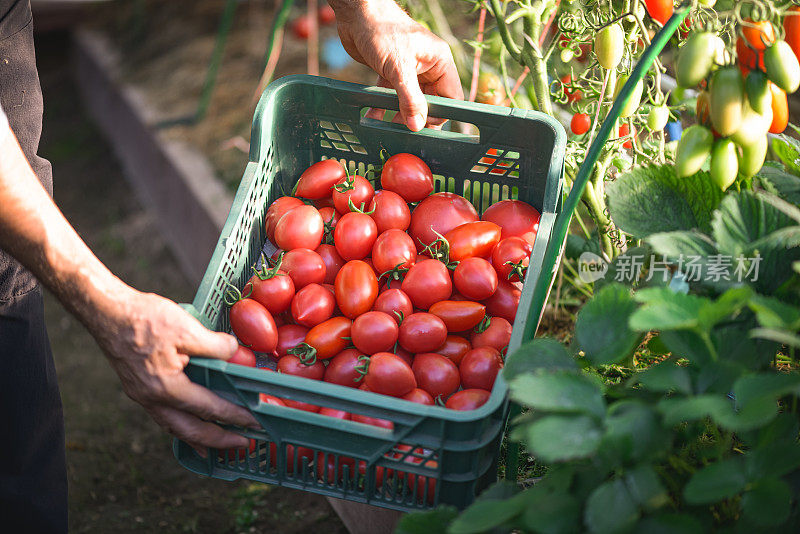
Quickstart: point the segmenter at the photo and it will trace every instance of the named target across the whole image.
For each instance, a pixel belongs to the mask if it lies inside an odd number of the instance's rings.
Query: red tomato
[[[336,20],[335,12],[331,6],[326,3],[319,8],[318,13],[319,22],[324,25],[328,25],[334,23]]]
[[[533,247],[530,243],[521,238],[516,237],[512,237],[501,240],[492,252],[492,264],[500,279],[512,282],[519,282],[524,280],[524,274],[528,267]]]
[[[493,222],[485,221],[476,221],[463,224],[447,232],[444,237],[449,244],[449,260],[454,261],[460,261],[472,257],[488,257],[501,238],[501,227]]]
[[[446,399],[459,388],[460,382],[460,378],[458,369],[454,363],[449,359],[439,354],[431,353],[422,353],[415,356],[412,368],[418,387],[430,394],[434,399],[439,398]]]
[[[322,407],[318,413],[321,415],[324,415],[338,419],[345,420],[350,420],[350,413],[345,411],[326,407]]]
[[[299,410],[306,411],[313,413],[319,412],[320,406],[315,405],[307,403],[300,401],[296,401],[291,399],[285,398],[283,401],[287,407],[292,408]]]
[[[619,137],[622,138],[627,136],[631,133],[629,125],[627,123],[623,123],[619,129]],[[623,147],[629,149],[633,147],[632,139],[630,138],[623,142]],[[635,131],[634,134],[635,136]]]
[[[312,364],[308,365],[304,364],[298,356],[290,354],[280,358],[277,363],[277,372],[290,375],[302,377],[315,380],[320,380],[323,378],[325,367],[321,360],[318,360]],[[290,406],[289,399],[282,399],[287,406]]]
[[[391,350],[397,341],[399,329],[396,320],[386,313],[379,311],[369,311],[355,318],[353,322],[351,336],[353,345],[359,350],[368,355],[370,355],[380,352],[387,352]]]
[[[485,346],[470,350],[469,352],[465,354],[459,366],[462,388],[467,389],[476,388],[491,391],[498,373],[503,367],[503,360],[499,351],[492,347]]]
[[[326,278],[326,265],[321,256],[311,249],[295,249],[285,253],[282,260],[281,267],[291,278],[297,291],[309,284],[314,283],[320,284],[324,282]]]
[[[301,206],[304,204],[302,200],[294,197],[285,196],[279,198],[272,203],[268,209],[265,218],[265,227],[267,238],[274,243],[274,239],[275,227],[280,218],[293,208]]]
[[[418,250],[422,250],[425,245],[429,245],[438,238],[436,232],[443,235],[461,224],[478,220],[478,215],[472,204],[464,198],[454,193],[440,192],[425,198],[412,212],[410,225],[408,230]]]
[[[338,161],[334,159],[328,159],[316,163],[312,165],[303,172],[298,180],[294,193],[298,197],[313,199],[322,199],[330,196],[332,191],[332,187],[339,181],[346,176],[346,171],[343,165]]]
[[[270,395],[264,393],[260,393],[259,398],[260,402],[265,402],[263,403],[279,406],[286,406],[284,402],[280,398]]]
[[[492,296],[497,289],[498,283],[498,277],[495,268],[486,260],[482,258],[467,258],[459,263],[453,273],[453,282],[456,290],[469,300],[483,300]]]
[[[585,113],[577,113],[573,115],[571,120],[570,127],[571,131],[576,135],[580,135],[584,134],[589,131],[591,124],[590,116]]]
[[[396,355],[402,359],[410,366],[413,364],[414,355],[402,347],[398,345],[395,351],[394,351]]]
[[[752,49],[759,51],[763,51],[775,41],[775,33],[773,25],[768,21],[762,21],[754,22],[750,19],[744,19],[745,24],[741,25],[741,32],[747,42]]]
[[[371,309],[378,295],[378,283],[373,269],[365,262],[358,260],[354,260],[346,263],[338,273],[335,282],[336,301],[341,312],[347,317],[353,319]]]
[[[389,289],[380,293],[373,306],[373,310],[383,312],[389,315],[399,324],[402,317],[406,317],[413,313],[413,306],[409,297],[400,289]]]
[[[317,360],[323,360],[330,359],[344,350],[349,344],[352,322],[348,319],[344,317],[333,317],[317,325],[308,332],[305,339],[305,343],[312,348]]]
[[[509,322],[501,317],[492,317],[489,326],[481,332],[472,331],[470,340],[473,350],[480,347],[492,347],[503,353],[511,339],[512,326]]]
[[[454,335],[448,335],[444,344],[438,348],[436,352],[450,359],[454,364],[458,366],[467,352],[472,349],[472,347],[469,341],[463,337]]]
[[[397,269],[408,269],[415,263],[417,255],[414,243],[410,236],[402,230],[396,229],[390,229],[378,236],[372,248],[372,260],[375,271],[380,274]]]
[[[452,284],[449,271],[443,263],[437,260],[427,259],[413,265],[406,275],[401,285],[402,290],[409,296],[414,306],[421,309],[427,309],[436,302],[449,298],[452,293]]]
[[[351,414],[351,420],[357,422],[370,425],[388,429],[391,430],[394,428],[393,422],[385,419],[375,418],[359,414]]]
[[[495,203],[486,210],[482,216],[482,220],[494,222],[502,228],[501,239],[505,239],[513,236],[520,237],[533,244],[538,230],[540,219],[540,214],[538,210],[523,201],[509,199]]]
[[[325,266],[325,276],[323,280],[324,284],[332,284],[335,282],[335,278],[341,268],[346,262],[339,254],[334,246],[322,243],[315,251],[321,258]]]
[[[329,319],[333,314],[336,304],[335,298],[328,289],[318,284],[309,284],[298,291],[293,300],[291,306],[291,315],[298,324],[311,328]]]
[[[302,205],[292,209],[282,216],[275,226],[275,244],[281,249],[289,251],[298,248],[315,249],[321,244],[324,228],[324,224],[320,213],[314,206]]]
[[[247,457],[253,455],[256,450],[256,442],[254,439],[250,439],[248,448],[231,449],[221,450],[218,451],[218,458],[223,461],[229,463],[233,462],[237,463],[244,460]]]
[[[446,402],[446,408],[461,411],[467,411],[476,409],[485,404],[491,395],[489,391],[478,389],[465,389],[452,395]]]
[[[401,397],[402,399],[421,404],[426,405],[433,405],[434,403],[433,397],[426,391],[424,389],[416,388],[407,394]]]
[[[360,357],[365,356],[355,348],[350,348],[342,351],[329,360],[329,362],[325,370],[324,381],[343,386],[356,388],[361,384],[362,375],[355,369],[361,364]]]
[[[796,56],[800,61],[800,6],[795,5],[789,8],[783,21],[785,33],[785,41],[789,44]]]
[[[368,209],[371,213],[370,215],[376,223],[379,234],[391,229],[407,230],[410,224],[411,218],[411,213],[407,203],[402,197],[393,191],[383,190],[376,191]]]
[[[429,312],[438,317],[444,322],[447,328],[448,332],[463,332],[471,329],[478,325],[485,317],[486,307],[480,303],[468,301],[458,301],[446,300],[437,302],[430,307]]]
[[[433,176],[431,170],[423,160],[413,154],[401,153],[392,156],[386,160],[381,171],[381,185],[384,190],[392,191],[398,194],[408,202],[419,202],[433,192]]]
[[[521,295],[521,290],[508,282],[500,280],[496,291],[491,297],[483,302],[486,306],[486,313],[494,317],[501,317],[505,319],[510,323],[514,323]]]
[[[663,27],[666,23],[672,15],[674,9],[673,4],[673,0],[645,0],[645,6],[649,15],[655,20],[659,22]]]
[[[313,205],[319,210],[326,209],[330,208],[330,209],[334,208],[333,198],[329,197],[325,197],[327,198],[317,199],[312,201],[312,205]],[[325,222],[330,220],[330,215],[326,218],[324,218]]]
[[[404,360],[393,354],[386,352],[380,352],[370,357],[364,381],[367,386],[372,392],[398,397],[405,395],[417,387],[413,371]]]
[[[236,364],[251,367],[256,367],[256,357],[254,352],[248,348],[240,345],[237,349],[233,356],[227,360],[227,364],[228,363]]]
[[[770,81],[768,82],[772,98],[772,107],[773,117],[769,132],[775,134],[782,133],[786,128],[788,124],[788,102],[786,93],[776,85]]]
[[[377,226],[371,217],[365,213],[349,212],[342,216],[338,223],[334,232],[334,243],[337,251],[344,260],[358,260],[368,257],[377,238]]]
[[[306,14],[304,14],[295,19],[291,24],[291,28],[292,32],[296,38],[303,40],[308,39],[311,30],[312,22],[310,17]]]
[[[249,297],[263,305],[271,314],[276,315],[282,313],[288,309],[295,294],[295,289],[294,284],[291,278],[285,271],[273,268],[274,269],[263,269],[251,277],[245,286],[243,291],[244,295],[249,293]]]
[[[277,329],[273,317],[264,306],[252,299],[244,298],[233,304],[229,311],[229,319],[233,332],[243,344],[258,352],[272,353],[277,345]]]
[[[351,175],[342,179],[334,186],[332,195],[333,201],[337,211],[341,213],[347,213],[351,211],[350,200],[356,209],[366,210],[373,198],[374,192],[374,188],[364,177],[357,175]]]
[[[305,326],[294,324],[289,324],[279,327],[277,331],[278,335],[278,343],[276,349],[277,355],[280,357],[284,356],[288,354],[288,350],[294,348],[305,340],[305,337],[309,329]]]
[[[328,484],[336,484],[343,480],[352,481],[356,480],[355,471],[355,459],[348,457],[338,456],[338,460],[336,454],[319,452],[315,461],[317,477]]]
[[[416,354],[435,351],[445,343],[447,335],[447,328],[444,322],[438,317],[429,313],[419,312],[421,313],[414,313],[405,318],[400,325],[398,339],[400,346],[412,353]]]
[[[285,444],[286,454],[285,458],[286,462],[286,473],[293,474],[295,470],[302,473],[305,466],[309,466],[312,462],[314,458],[314,451],[305,447],[296,447],[291,444]],[[270,449],[271,463],[272,467],[276,467],[277,459],[277,449],[274,443],[270,443]],[[314,406],[303,403],[299,403],[292,401],[288,401],[295,405],[310,407]],[[320,407],[315,407],[317,410],[310,409],[305,411],[318,411]]]

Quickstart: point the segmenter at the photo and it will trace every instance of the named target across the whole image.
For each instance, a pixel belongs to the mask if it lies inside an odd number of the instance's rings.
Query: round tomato
[[[335,11],[327,4],[325,4],[319,8],[318,13],[319,22],[324,25],[328,25],[334,23],[336,20]]]
[[[377,226],[371,217],[365,213],[355,212],[349,212],[341,217],[334,231],[334,244],[341,257],[346,260],[359,260],[367,257],[370,253],[377,237]]]
[[[410,366],[410,365],[414,363],[414,355],[409,352],[405,349],[399,345],[398,345],[394,352],[398,358],[400,358]]]
[[[278,343],[276,348],[276,352],[279,357],[285,356],[289,350],[294,348],[305,340],[305,337],[309,330],[307,327],[295,324],[287,324],[277,328],[278,338]]]
[[[407,230],[410,224],[411,218],[411,212],[405,200],[395,192],[386,190],[377,190],[372,200],[369,205],[368,211],[376,224],[379,235],[391,229]]]
[[[673,0],[645,0],[645,6],[650,17],[654,20],[659,22],[663,27],[672,15],[674,10],[673,4]]]
[[[485,404],[492,394],[488,391],[477,389],[465,389],[452,395],[446,402],[446,408],[455,410],[464,411],[474,410]]]
[[[502,280],[498,282],[498,287],[494,294],[483,302],[486,306],[486,313],[494,317],[501,317],[513,324],[521,296],[521,291],[511,283]]]
[[[455,365],[459,365],[463,357],[472,347],[469,341],[463,337],[454,335],[448,335],[444,344],[438,348],[436,352],[450,359]]]
[[[570,127],[571,131],[576,135],[581,135],[589,131],[591,123],[589,115],[585,113],[577,113],[573,115],[571,120]]]
[[[318,413],[321,415],[343,420],[350,420],[350,413],[342,410],[331,408],[326,407],[322,407]]]
[[[423,160],[414,155],[406,153],[400,153],[392,156],[386,160],[381,171],[381,185],[384,190],[392,191],[398,194],[407,202],[417,202],[422,200],[433,192],[433,176],[431,170]]]
[[[358,260],[354,260],[346,263],[338,273],[335,282],[335,289],[336,301],[341,312],[347,317],[353,319],[371,309],[378,295],[378,283],[373,269],[365,262]]]
[[[483,213],[482,220],[493,222],[501,227],[501,240],[510,237],[520,237],[533,244],[538,230],[540,219],[540,212],[525,202],[518,200],[508,199],[493,204]]]
[[[779,40],[764,51],[764,60],[767,77],[779,87],[788,93],[794,93],[800,86],[800,63],[789,45],[785,41]]]
[[[713,144],[713,133],[707,128],[698,124],[689,127],[684,131],[678,144],[674,166],[678,177],[684,177],[693,175],[699,171],[710,154]]]
[[[444,322],[438,317],[429,313],[422,312],[411,314],[402,321],[399,328],[399,334],[398,339],[400,346],[412,353],[417,354],[427,352],[433,352],[443,345],[447,337],[447,328]]]
[[[365,383],[372,392],[398,397],[405,395],[417,387],[413,371],[404,360],[393,354],[386,352],[379,352],[369,358],[366,374],[364,378]]]
[[[491,391],[497,375],[503,366],[503,360],[499,351],[492,347],[485,346],[473,349],[465,354],[459,366],[462,387],[465,389],[473,389],[473,388]]]
[[[324,230],[323,220],[316,207],[308,205],[302,205],[292,209],[282,216],[275,226],[275,244],[280,248],[287,251],[299,248],[316,249],[321,243]]]
[[[751,48],[756,50],[763,51],[774,42],[775,36],[774,28],[769,21],[761,21],[755,22],[750,19],[744,19],[744,23],[741,28],[741,33]]]
[[[236,364],[251,367],[256,367],[256,357],[254,352],[248,348],[243,346],[239,345],[236,351],[232,357],[227,360],[227,364],[228,363]]]
[[[307,14],[304,14],[295,19],[291,24],[291,29],[294,36],[298,39],[304,40],[308,39],[311,31],[312,23],[311,17]]]
[[[329,284],[334,284],[336,276],[341,268],[346,262],[339,254],[334,246],[322,243],[315,251],[321,258],[325,266],[325,276],[322,283]]]
[[[312,364],[308,365],[302,362],[298,356],[290,354],[280,358],[277,363],[277,372],[285,374],[307,378],[315,380],[321,380],[324,375],[325,367],[321,360],[318,360]],[[287,406],[289,406],[288,399],[282,399]]]
[[[441,261],[429,259],[414,264],[406,274],[402,283],[401,288],[409,297],[414,306],[421,309],[427,309],[436,302],[448,299],[452,293],[452,283],[449,271]]]
[[[412,368],[418,387],[430,394],[434,399],[439,398],[446,399],[459,388],[460,382],[460,378],[458,369],[452,361],[442,355],[434,353],[423,353],[416,355],[413,363]]]
[[[529,242],[517,237],[512,237],[501,240],[492,252],[492,264],[500,279],[512,282],[520,282],[524,280],[524,275],[529,264],[530,256],[533,247]]]
[[[352,175],[344,178],[334,185],[332,196],[335,208],[340,213],[347,213],[351,211],[350,203],[357,209],[365,210],[372,200],[374,193],[374,188],[364,177],[357,175]]]
[[[391,350],[397,341],[399,329],[398,324],[394,318],[386,313],[379,311],[370,311],[356,317],[353,323],[351,336],[353,345],[359,350],[368,355],[370,355],[380,352],[387,352]]]
[[[447,232],[444,237],[449,245],[449,260],[454,261],[460,261],[472,257],[488,257],[501,238],[501,226],[489,221],[476,221],[463,224]]]
[[[737,147],[731,139],[727,138],[722,138],[716,141],[712,150],[710,173],[712,181],[723,191],[727,189],[735,180],[738,172],[738,162]]]
[[[416,388],[410,392],[405,395],[401,397],[402,399],[421,404],[426,405],[433,405],[434,403],[433,397],[426,391],[424,389]]]
[[[608,70],[614,69],[618,66],[622,58],[624,51],[624,42],[625,38],[624,33],[620,24],[615,22],[604,27],[595,34],[594,43],[594,49],[599,65]]]
[[[373,245],[371,258],[376,272],[382,274],[397,269],[408,269],[416,262],[417,252],[414,243],[410,236],[402,230],[396,229],[391,229],[380,234]]]
[[[274,243],[275,226],[282,216],[292,209],[303,205],[304,204],[302,200],[298,198],[287,196],[279,198],[272,203],[268,209],[265,218],[265,227],[267,238]]]
[[[271,314],[264,306],[252,299],[246,298],[239,300],[232,305],[229,311],[229,319],[233,332],[243,344],[258,352],[267,353],[272,353],[277,345],[277,328]]]
[[[486,311],[486,307],[480,303],[468,301],[458,301],[447,300],[437,302],[430,307],[429,312],[438,317],[444,322],[447,328],[448,332],[463,332],[471,329],[476,326],[484,319]]]
[[[267,269],[264,267],[250,278],[244,288],[244,295],[249,293],[249,297],[257,301],[270,311],[271,314],[276,315],[282,313],[288,309],[295,294],[295,287],[291,277],[284,271],[277,268]]]
[[[456,289],[459,293],[468,299],[475,300],[483,300],[492,296],[496,291],[498,284],[498,276],[494,267],[486,260],[482,258],[469,258],[460,262],[456,267],[453,274],[453,282]],[[528,243],[520,238],[507,238],[510,239],[518,239],[526,244]]]
[[[373,310],[385,313],[389,315],[399,324],[401,318],[406,317],[413,312],[413,306],[409,297],[400,289],[394,288],[381,292],[376,299],[373,306]]]
[[[786,128],[788,124],[788,101],[786,93],[782,89],[770,82],[769,87],[771,95],[772,121],[768,132],[775,134],[782,133]]]
[[[292,301],[291,308],[291,312],[292,316],[297,323],[310,328],[315,326],[329,319],[332,315],[336,306],[336,302],[334,297],[328,289],[319,284],[309,284],[298,291]]]
[[[512,326],[508,321],[501,317],[492,317],[488,327],[481,331],[474,331],[471,333],[470,340],[473,350],[480,347],[492,347],[502,353],[506,348],[511,338]]]
[[[304,342],[309,349],[300,355],[304,361],[313,361],[313,357],[319,360],[327,360],[342,352],[349,344],[349,338],[351,334],[352,321],[344,317],[333,317],[319,324],[310,330],[306,335]]]
[[[294,195],[305,198],[312,199],[322,199],[331,195],[333,186],[346,176],[346,171],[343,165],[338,161],[334,159],[328,159],[316,163],[312,165],[302,173],[295,188]]]
[[[326,277],[326,265],[321,256],[312,250],[308,249],[294,249],[284,254],[282,260],[281,267],[291,278],[294,284],[296,291],[311,283],[316,283],[320,284],[324,282]]]
[[[350,348],[342,351],[330,359],[324,374],[324,381],[348,387],[355,388],[359,386],[363,376],[356,368],[360,366],[361,362],[359,359],[364,355],[356,349]]]
[[[430,244],[438,238],[437,233],[444,235],[454,228],[462,224],[479,220],[477,212],[471,203],[459,195],[453,193],[441,192],[432,195],[426,198],[412,212],[410,225],[408,231],[419,251]],[[501,225],[498,221],[491,221]]]

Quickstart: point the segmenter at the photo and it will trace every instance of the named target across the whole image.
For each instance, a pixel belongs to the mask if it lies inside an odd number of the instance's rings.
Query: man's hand
[[[379,74],[379,86],[394,88],[399,95],[401,120],[413,131],[418,131],[427,124],[431,126],[440,124],[444,121],[428,119],[427,106],[423,93],[459,99],[463,99],[463,92],[450,49],[446,43],[409,17],[393,0],[328,0],[336,13],[339,34],[345,49],[355,60],[372,68]]]

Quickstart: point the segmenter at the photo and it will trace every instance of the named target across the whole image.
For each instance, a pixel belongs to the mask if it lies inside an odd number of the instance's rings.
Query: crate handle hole
[[[406,129],[401,125],[399,112],[395,110],[367,107],[361,108],[361,126],[380,128],[391,125],[391,129]],[[445,122],[441,128],[424,128],[423,131],[445,131],[449,132],[451,136],[455,136],[461,140],[478,144],[480,141],[480,131],[478,127],[472,123],[450,120],[445,117]]]

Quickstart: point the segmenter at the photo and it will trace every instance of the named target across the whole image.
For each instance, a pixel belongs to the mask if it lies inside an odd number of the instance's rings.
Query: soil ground
[[[118,379],[87,332],[50,294],[45,298],[49,333],[57,366],[65,415],[70,507],[70,531],[100,533],[210,533],[273,532],[288,533],[323,532],[334,534],[347,532],[324,498],[300,491],[239,481],[234,483],[201,478],[181,468],[171,454],[171,439],[144,412],[123,393]],[[154,219],[135,199],[111,150],[77,104],[79,98],[69,76],[68,39],[63,33],[37,36],[38,60],[45,101],[44,131],[39,153],[54,164],[56,202],[89,246],[112,271],[139,290],[155,292],[178,301],[190,301],[194,290],[181,274],[177,264],[157,231]],[[242,168],[246,156],[238,155]]]

